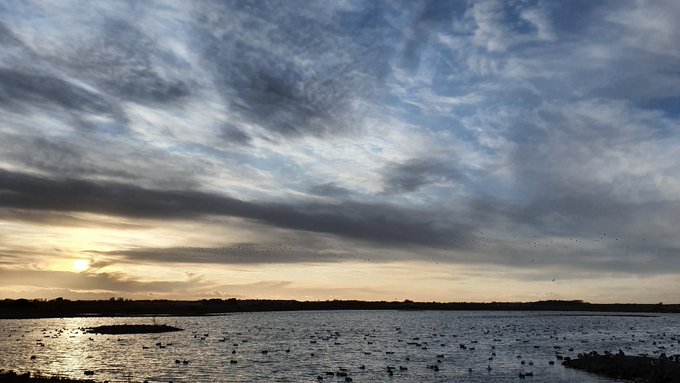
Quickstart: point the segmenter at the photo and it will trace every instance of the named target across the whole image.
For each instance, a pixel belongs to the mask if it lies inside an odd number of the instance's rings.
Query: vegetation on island
[[[124,324],[120,325],[104,325],[85,329],[85,331],[89,333],[114,335],[123,334],[133,334],[156,333],[172,332],[177,331],[183,331],[179,328],[162,324]]]
[[[563,364],[564,366],[612,378],[629,380],[638,382],[659,383],[680,383],[680,355],[676,355],[669,357],[663,354],[658,357],[652,357],[640,355],[636,356],[629,356],[620,351],[616,354],[605,352],[603,355],[593,351],[587,354],[579,354],[577,359],[565,358]]]

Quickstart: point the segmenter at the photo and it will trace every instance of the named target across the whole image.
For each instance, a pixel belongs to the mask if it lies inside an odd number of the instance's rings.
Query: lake
[[[611,382],[616,381],[564,368],[558,358],[595,350],[599,352],[623,350],[627,354],[680,354],[680,314],[657,314],[649,315],[539,312],[441,311],[300,311],[289,312],[239,313],[198,317],[98,317],[51,319],[0,320],[0,368],[82,378],[86,370],[94,371],[93,380],[116,382],[265,382],[316,382],[319,376],[326,382],[345,382],[343,372],[355,382],[505,382],[519,380],[518,373],[533,372],[532,382]],[[183,328],[181,332],[133,335],[101,335],[85,333],[84,328],[108,324],[155,323],[153,321]],[[387,366],[393,367],[391,377]]]

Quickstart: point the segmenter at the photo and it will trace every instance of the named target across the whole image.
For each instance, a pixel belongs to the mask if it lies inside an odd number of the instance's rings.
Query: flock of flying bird
[[[538,235],[529,236],[507,235],[501,237],[480,231],[478,235],[473,235],[467,238],[452,239],[452,246],[439,248],[429,247],[418,255],[421,259],[428,260],[436,264],[462,260],[469,262],[474,254],[484,248],[486,252],[494,252],[501,258],[508,249],[513,249],[513,253],[522,253],[521,258],[530,265],[557,263],[557,258],[551,256],[552,252],[559,255],[566,253],[586,253],[606,250],[613,242],[613,247],[606,251],[615,252],[619,255],[618,260],[631,255],[631,244],[638,253],[651,252],[650,248],[645,248],[646,238],[615,237],[609,236],[605,233],[600,233],[589,238],[561,237],[542,238]],[[366,249],[366,244],[352,242],[344,243],[329,242],[321,246],[317,245],[309,248],[291,243],[256,243],[242,242],[227,245],[223,243],[215,247],[195,247],[191,246],[178,248],[179,252],[190,261],[210,262],[219,263],[242,262],[246,263],[302,261],[313,262],[384,262],[390,260],[390,250],[373,248]],[[554,275],[551,282],[556,282],[558,276]]]

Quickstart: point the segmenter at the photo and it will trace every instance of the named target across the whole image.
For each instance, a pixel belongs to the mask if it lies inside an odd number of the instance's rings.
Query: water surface
[[[203,382],[311,382],[322,376],[325,382],[343,382],[345,377],[330,376],[325,373],[343,371],[356,382],[505,382],[518,380],[520,372],[533,372],[532,382],[615,382],[611,380],[562,367],[557,355],[575,357],[578,352],[623,350],[627,354],[680,354],[680,314],[641,316],[584,313],[417,311],[302,311],[296,312],[240,313],[201,317],[142,317],[0,320],[0,368],[82,378],[85,370],[93,370],[96,381]],[[101,335],[84,333],[83,328],[107,324],[150,323],[154,321],[179,327],[186,331],[159,334]],[[394,367],[393,376],[389,376],[387,366]]]

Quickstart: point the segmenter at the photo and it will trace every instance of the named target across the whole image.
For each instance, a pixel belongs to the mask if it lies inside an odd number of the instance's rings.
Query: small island
[[[163,333],[166,332],[182,331],[183,329],[167,325],[161,324],[124,324],[122,325],[107,325],[88,328],[84,330],[89,333],[114,335],[127,334]]]
[[[620,352],[616,354],[609,353],[601,354],[594,351],[587,354],[579,354],[578,358],[574,359],[566,358],[563,363],[564,366],[612,378],[631,380],[642,382],[655,383],[680,383],[680,355],[675,355],[671,357],[666,357],[663,353],[660,357],[638,356],[629,356]]]

